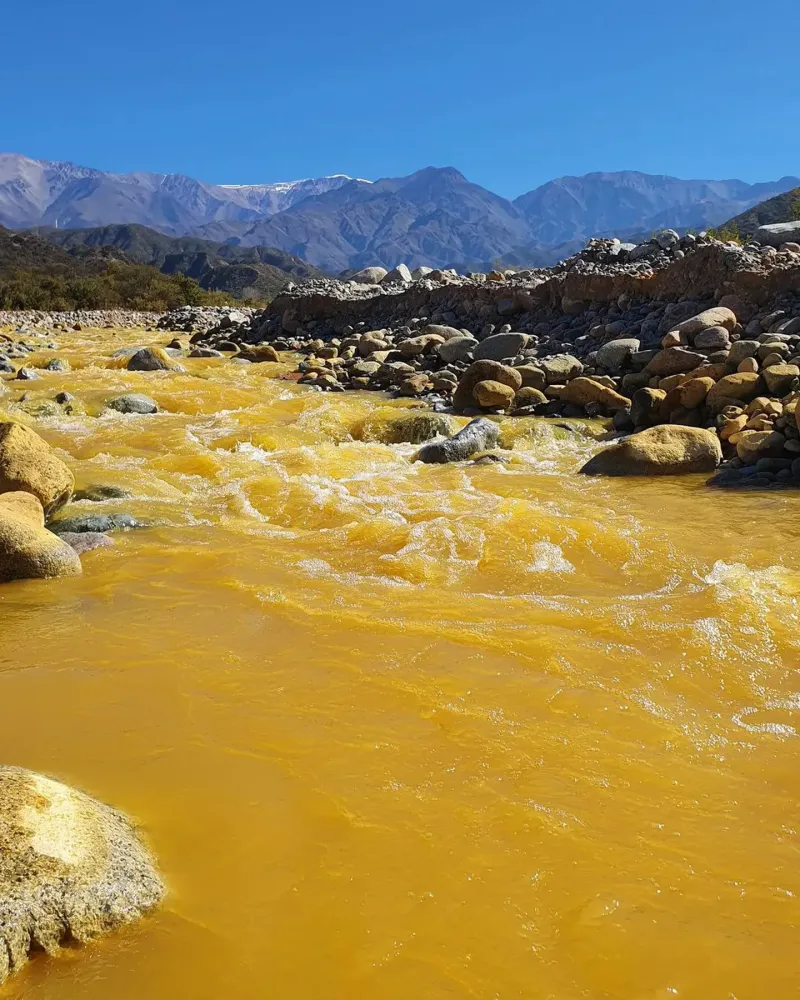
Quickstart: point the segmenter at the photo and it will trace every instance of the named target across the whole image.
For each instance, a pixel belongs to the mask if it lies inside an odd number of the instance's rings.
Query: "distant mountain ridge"
[[[147,173],[115,174],[67,163],[35,160],[14,153],[0,153],[0,224],[17,229],[47,226],[64,229],[89,228],[116,223],[138,223],[171,235],[184,235],[205,224],[217,220],[235,221],[254,220],[286,209],[307,197],[333,190],[353,179],[345,175],[265,185],[216,185],[204,183],[182,175]]]
[[[533,265],[551,264],[596,235],[626,236],[663,228],[705,229],[748,211],[761,202],[800,186],[800,178],[792,177],[752,185],[739,180],[686,180],[631,171],[557,178],[511,201],[470,182],[454,167],[428,167],[405,177],[367,181],[343,175],[271,185],[209,185],[181,175],[107,173],[69,164],[30,160],[17,154],[0,154],[0,223],[14,229],[47,226],[77,230],[117,223],[136,223],[172,236],[190,236],[242,248],[268,247],[292,255],[331,274],[372,264],[476,268],[494,260]]]

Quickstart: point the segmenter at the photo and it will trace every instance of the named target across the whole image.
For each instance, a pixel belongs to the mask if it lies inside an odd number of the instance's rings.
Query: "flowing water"
[[[510,463],[428,467],[410,462],[414,446],[380,444],[382,423],[408,404],[373,394],[324,395],[276,378],[282,366],[189,360],[187,374],[126,372],[108,357],[119,346],[148,342],[148,334],[104,331],[63,337],[74,370],[30,384],[32,403],[65,388],[79,397],[73,415],[30,419],[74,469],[79,483],[129,488],[134,498],[74,505],[73,512],[131,512],[155,526],[116,536],[116,548],[86,554],[82,578],[3,585],[0,702],[1,759],[72,782],[136,817],[159,858],[171,891],[163,911],[127,931],[54,960],[38,956],[0,995],[35,1000],[178,998],[322,1000],[579,1000],[780,1000],[798,995],[800,724],[800,525],[796,494],[711,492],[701,480],[590,480],[574,472],[600,446],[590,434],[530,419],[504,423]],[[103,400],[125,390],[147,392],[163,407],[154,417],[101,413]]]

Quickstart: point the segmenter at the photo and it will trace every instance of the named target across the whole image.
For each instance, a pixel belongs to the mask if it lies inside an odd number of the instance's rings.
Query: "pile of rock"
[[[154,327],[158,321],[161,313],[118,309],[108,310],[79,310],[62,312],[31,310],[14,311],[8,310],[0,310],[0,327],[13,327],[19,329],[45,329],[50,330]]]
[[[241,328],[247,325],[257,310],[250,308],[195,306],[184,306],[168,312],[157,319],[157,325],[159,329],[182,332],[206,332],[212,330],[219,332]]]

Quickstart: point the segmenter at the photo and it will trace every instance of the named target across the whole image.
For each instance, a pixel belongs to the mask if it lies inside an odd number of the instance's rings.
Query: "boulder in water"
[[[430,464],[440,464],[467,460],[479,452],[495,447],[499,443],[500,433],[497,423],[485,418],[476,418],[450,439],[425,445],[416,455],[414,459]]]
[[[57,535],[68,533],[80,533],[84,532],[101,533],[116,530],[128,530],[143,527],[142,523],[130,514],[116,513],[107,515],[90,514],[78,515],[59,519],[49,523],[48,527],[51,532]]]
[[[160,370],[180,372],[185,371],[184,367],[174,361],[162,347],[146,347],[133,354],[129,360],[126,367],[131,371],[153,371]]]
[[[109,408],[125,414],[152,414],[158,412],[158,404],[149,397],[143,394],[133,393],[129,393],[114,398],[108,401],[107,405]]]
[[[712,471],[720,464],[722,457],[721,445],[716,434],[706,429],[674,424],[656,426],[630,436],[598,453],[581,468],[580,472],[589,475],[622,476],[670,475]]]
[[[46,516],[50,516],[71,498],[74,488],[74,478],[72,472],[53,452],[49,445],[31,429],[13,421],[0,422],[0,494],[7,492],[24,491],[33,495],[40,501]]]
[[[31,951],[39,949],[55,955],[64,941],[85,942],[131,922],[158,905],[166,891],[150,854],[140,841],[131,823],[121,814],[82,793],[36,773],[14,767],[0,765],[0,984],[24,965]]]
[[[40,502],[34,495],[26,492],[10,492],[0,495],[0,583],[24,579],[43,579],[81,574],[81,564],[77,554],[69,545],[45,529],[44,511]],[[0,848],[0,872],[2,869],[2,852]]]

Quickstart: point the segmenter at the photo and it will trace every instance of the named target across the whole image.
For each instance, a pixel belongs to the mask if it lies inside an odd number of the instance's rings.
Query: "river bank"
[[[173,995],[262,997],[265,983],[277,994],[376,998],[527,995],[648,997],[735,995],[742,1000],[793,990],[798,892],[793,806],[798,790],[796,676],[800,572],[792,493],[709,492],[706,475],[617,480],[575,474],[605,445],[591,420],[524,417],[501,421],[503,462],[431,465],[408,461],[419,444],[384,442],[389,421],[420,403],[373,392],[322,393],[288,380],[297,359],[251,364],[181,355],[182,371],[128,371],[119,358],[154,339],[140,329],[60,333],[57,348],[27,355],[41,380],[11,385],[2,401],[41,435],[75,474],[77,488],[113,486],[129,495],[73,503],[66,513],[129,514],[149,527],[112,533],[115,547],[86,553],[82,576],[4,585],[0,592],[8,636],[0,676],[0,718],[11,762],[56,775],[139,819],[170,888],[164,909],[131,931],[57,960],[37,959],[6,987],[9,996],[37,1000]],[[131,392],[151,396],[159,412],[139,415],[107,409],[108,400]],[[36,409],[63,391],[72,394],[71,412]],[[40,368],[54,357],[69,362],[69,371]]]

